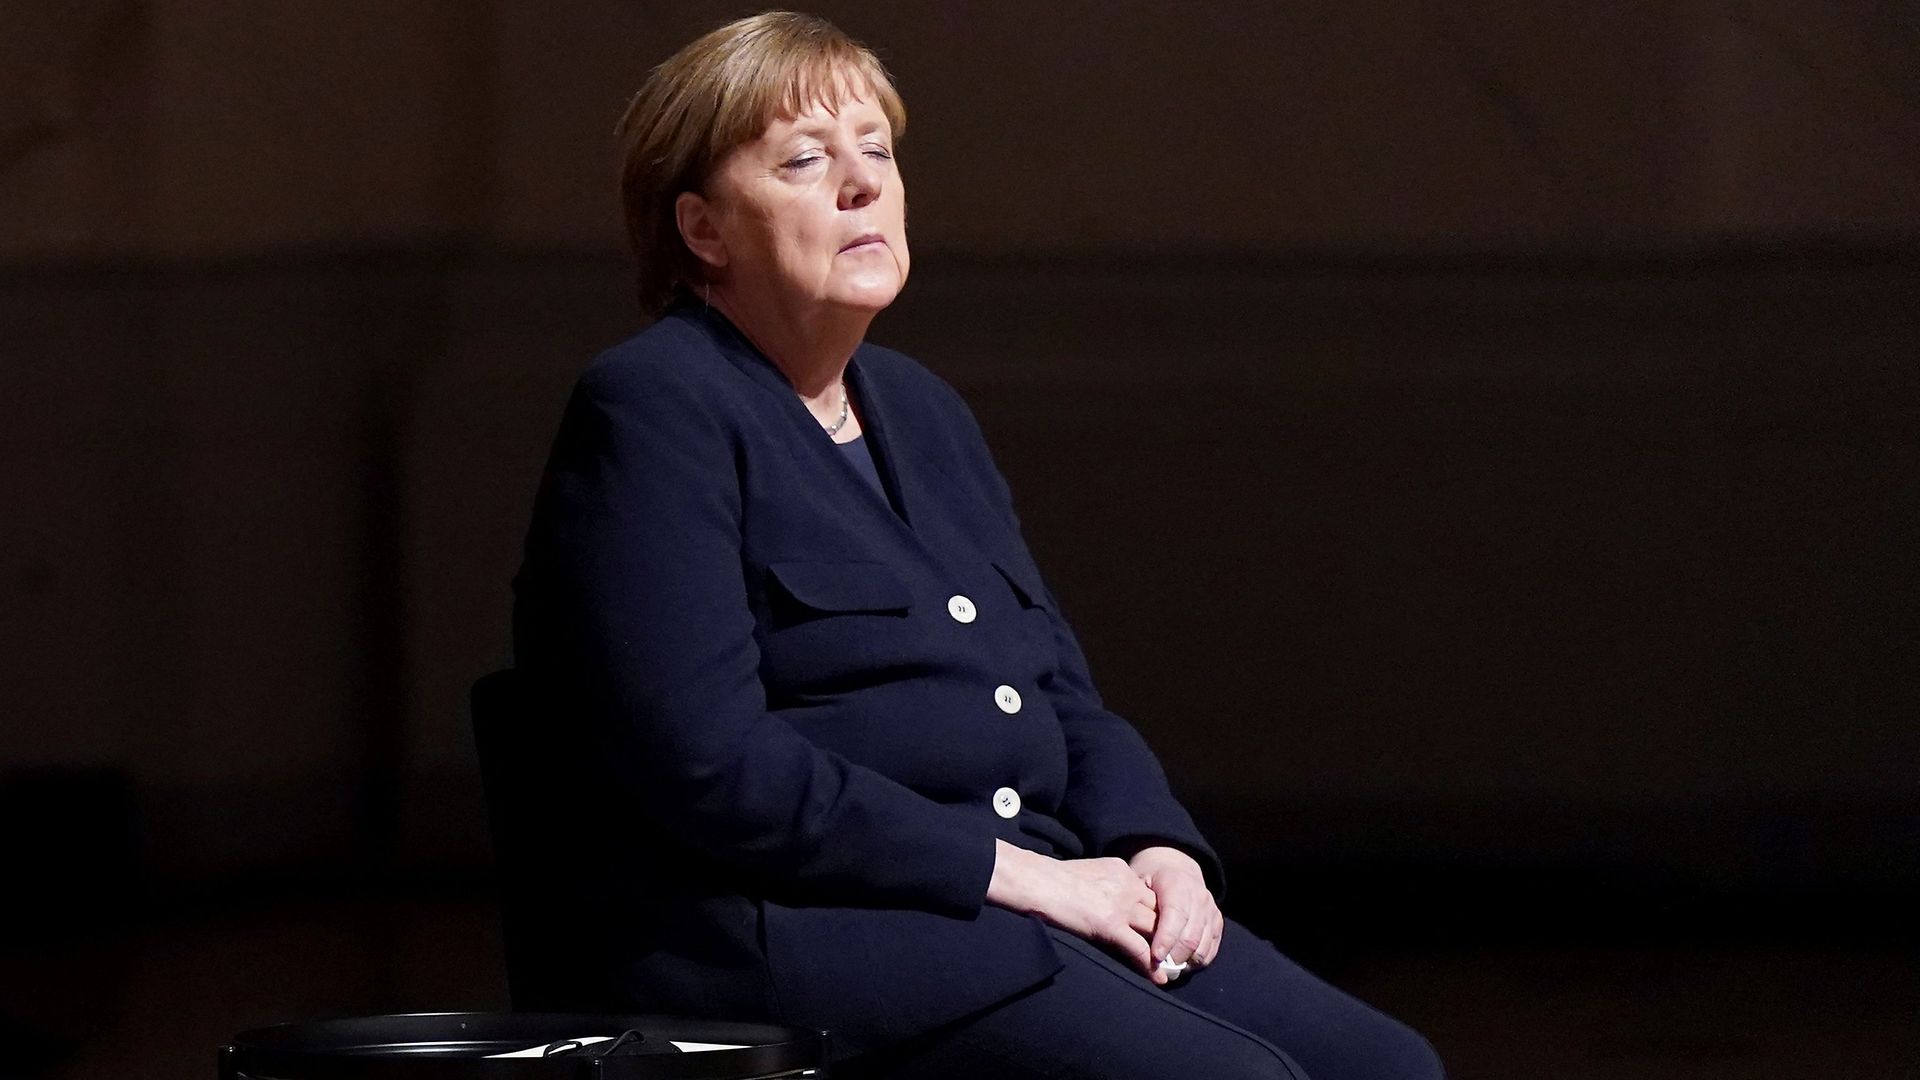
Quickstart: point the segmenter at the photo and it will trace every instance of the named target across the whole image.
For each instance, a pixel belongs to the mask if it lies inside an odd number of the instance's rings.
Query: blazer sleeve
[[[742,558],[742,500],[733,438],[714,410],[712,395],[659,375],[637,380],[604,366],[588,370],[568,405],[536,506],[528,544],[529,588],[541,593],[550,613],[516,628],[517,638],[544,635],[551,640],[515,643],[524,665],[527,652],[546,653],[582,708],[586,751],[619,766],[602,770],[627,804],[679,840],[781,893],[809,902],[899,906],[969,917],[982,907],[995,860],[994,833],[984,816],[938,803],[875,771],[815,745],[767,709]]]
[[[1085,842],[1090,855],[1129,857],[1143,847],[1165,844],[1185,851],[1199,863],[1216,901],[1226,893],[1223,863],[1173,793],[1162,766],[1137,730],[1124,718],[1107,709],[1095,687],[1085,656],[1057,601],[1036,568],[1035,572],[1054,633],[1059,665],[1040,685],[1049,697],[1064,732],[1068,750],[1069,775],[1060,813],[1061,820]],[[1020,544],[1022,556],[1031,563],[1009,488],[994,462],[976,420],[955,392],[954,400],[964,417],[971,453],[1011,534]]]
[[[1165,845],[1182,849],[1198,862],[1217,902],[1225,895],[1224,865],[1173,793],[1161,764],[1133,725],[1106,707],[1093,684],[1084,655],[1049,588],[1047,602],[1059,656],[1058,667],[1041,686],[1048,692],[1065,734],[1069,758],[1068,782],[1060,810],[1061,820],[1082,837],[1093,855],[1128,857],[1146,846]]]

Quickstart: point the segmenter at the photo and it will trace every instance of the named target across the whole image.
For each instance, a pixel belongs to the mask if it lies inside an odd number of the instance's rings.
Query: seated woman
[[[1441,1069],[1418,1034],[1314,978],[1219,911],[1223,871],[1135,729],[1101,704],[1076,641],[1024,544],[1009,493],[966,406],[950,387],[910,358],[863,341],[870,322],[909,277],[904,192],[895,152],[905,110],[877,58],[820,19],[775,11],[729,24],[691,43],[653,72],[624,117],[624,206],[651,327],[596,359],[571,396],[539,495],[516,592],[515,649],[542,752],[564,810],[538,912],[509,927],[516,1007],[667,1012],[830,1028],[842,1076],[1431,1078]]]

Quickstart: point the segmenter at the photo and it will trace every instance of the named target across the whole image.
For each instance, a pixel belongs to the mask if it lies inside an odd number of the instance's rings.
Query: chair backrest
[[[631,853],[610,823],[624,821],[618,791],[612,791],[571,715],[581,707],[576,699],[522,670],[505,670],[477,679],[471,690],[471,712],[499,884],[507,974],[512,1002],[517,1011],[586,1012],[619,1000],[618,972],[606,966],[600,953],[627,908],[622,890],[636,878]]]
[[[515,741],[520,735],[520,721],[524,708],[520,673],[512,668],[485,675],[473,684],[470,695],[471,718],[497,864],[508,856],[503,847],[509,846],[509,821],[512,812],[507,790],[514,780],[509,767]]]
[[[524,738],[522,681],[519,672],[511,668],[486,675],[473,684],[470,695],[471,717],[497,867],[504,876],[519,854],[519,838],[514,835],[517,785],[526,782],[511,766],[520,741]]]
[[[548,923],[549,901],[540,886],[541,851],[549,828],[549,809],[553,805],[541,761],[523,676],[512,668],[485,675],[474,683],[470,695],[471,715],[500,892],[509,987],[517,1007],[530,988],[545,982],[541,973],[549,964],[550,954],[539,929]]]

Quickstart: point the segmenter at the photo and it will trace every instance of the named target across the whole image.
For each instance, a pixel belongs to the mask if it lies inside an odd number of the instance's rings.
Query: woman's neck
[[[840,385],[846,367],[872,320],[874,313],[847,309],[823,309],[817,306],[785,311],[768,304],[746,302],[725,286],[715,285],[706,301],[728,318],[785,376],[808,406],[829,406],[837,413],[841,403]]]

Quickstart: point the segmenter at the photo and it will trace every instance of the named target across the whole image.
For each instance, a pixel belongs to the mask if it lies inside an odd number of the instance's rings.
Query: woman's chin
[[[881,281],[870,281],[850,283],[831,292],[828,297],[829,302],[844,309],[872,312],[878,312],[890,305],[898,295],[903,284],[897,277]]]

